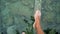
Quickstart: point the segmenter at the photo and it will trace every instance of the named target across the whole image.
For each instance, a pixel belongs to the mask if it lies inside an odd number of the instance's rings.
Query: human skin
[[[40,19],[41,21],[41,12],[38,10],[37,9],[34,15],[35,22],[34,22],[33,26],[35,29],[37,34],[44,34],[44,33],[41,26],[40,21],[41,23]]]
[[[22,32],[22,34],[25,34],[25,32]]]

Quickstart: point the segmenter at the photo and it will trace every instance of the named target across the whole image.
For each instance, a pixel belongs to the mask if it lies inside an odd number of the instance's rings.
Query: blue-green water
[[[34,15],[34,0],[0,0],[0,9],[2,10],[0,11],[0,32],[2,32],[2,31],[7,31],[8,32],[8,34],[13,34],[13,33],[16,34],[14,33],[15,31],[13,30],[18,29],[20,33],[25,30],[26,27],[29,26],[23,21],[23,19],[27,19],[29,21],[29,23],[32,23],[32,21],[30,20],[30,16]],[[60,7],[60,4],[59,3],[60,3],[60,0],[49,0],[47,1],[47,0],[43,0],[41,1],[42,3],[41,5],[42,7],[41,7],[41,11],[42,11],[41,24],[43,29],[47,29],[47,28],[55,28],[57,31],[60,32],[60,10],[59,10],[60,9],[59,7]],[[10,32],[11,29],[11,32]],[[12,32],[12,33],[11,32]]]

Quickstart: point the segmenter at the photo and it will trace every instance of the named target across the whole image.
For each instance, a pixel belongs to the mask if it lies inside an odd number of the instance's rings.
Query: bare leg
[[[41,27],[40,22],[41,17],[41,13],[38,9],[35,13],[34,18],[35,18],[35,22],[34,22],[33,26],[36,30],[37,34],[44,34],[44,33]]]

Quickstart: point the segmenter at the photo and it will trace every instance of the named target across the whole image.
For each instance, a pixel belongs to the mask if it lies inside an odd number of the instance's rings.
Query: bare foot
[[[35,29],[37,34],[44,34],[43,30],[42,30],[40,22],[41,17],[41,13],[38,9],[35,13],[34,18],[35,18],[35,22],[34,22],[33,26]]]
[[[35,22],[34,22],[33,26],[35,29],[38,24],[39,24],[38,21],[40,22],[41,15],[41,11],[40,10],[36,10],[35,14],[34,15]]]

